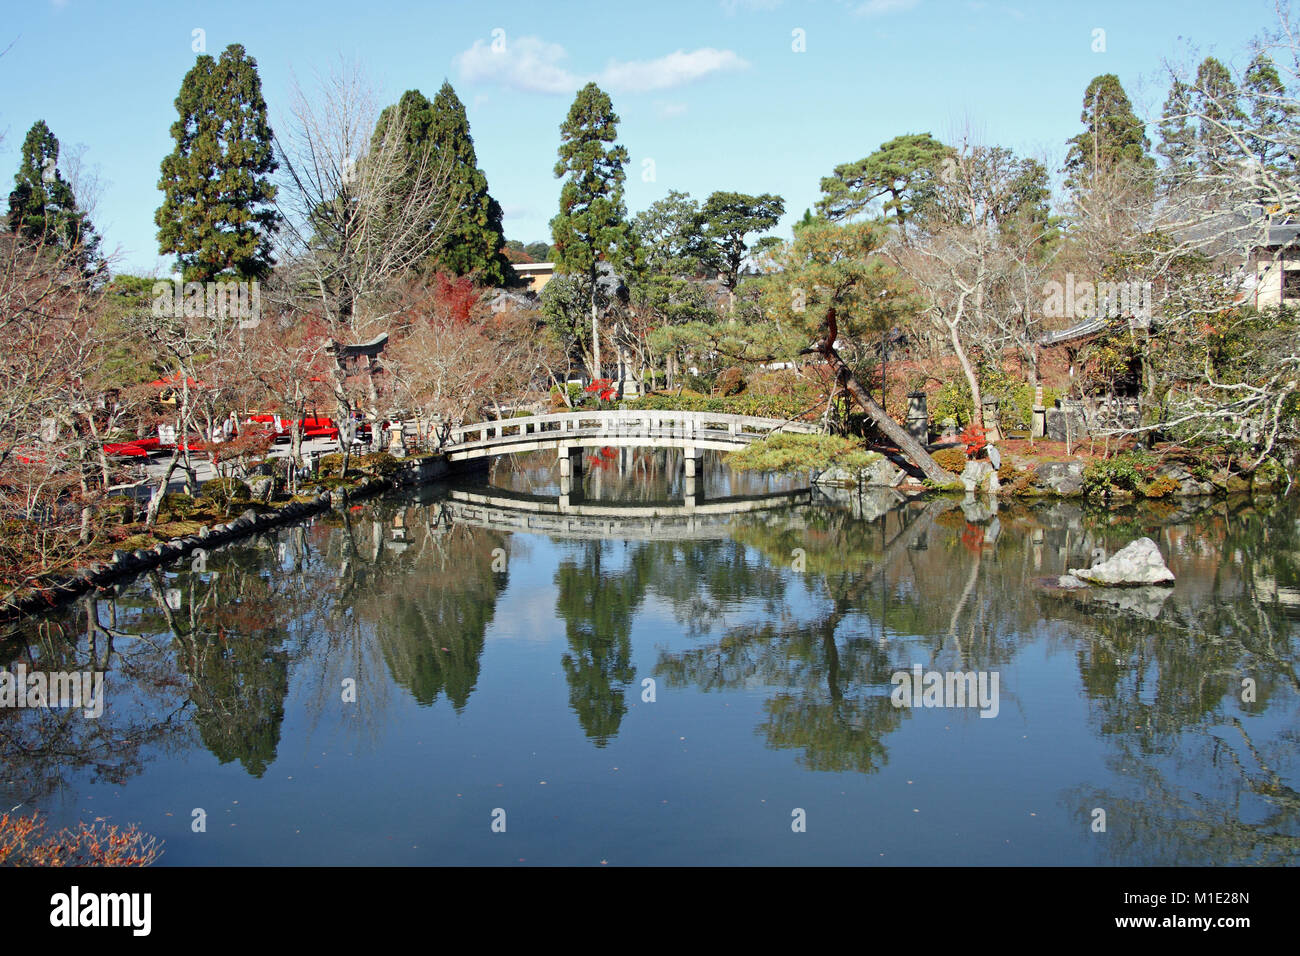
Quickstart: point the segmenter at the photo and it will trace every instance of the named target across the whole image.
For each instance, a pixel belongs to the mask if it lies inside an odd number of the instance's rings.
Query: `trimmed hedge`
[[[787,420],[799,418],[805,412],[810,420],[816,421],[822,409],[818,406],[810,408],[805,401],[787,396],[744,394],[729,397],[694,397],[688,396],[650,395],[628,402],[628,408],[673,411],[672,410],[731,414]]]

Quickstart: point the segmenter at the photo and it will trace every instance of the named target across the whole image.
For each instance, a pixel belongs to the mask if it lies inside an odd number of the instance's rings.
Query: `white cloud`
[[[553,93],[571,92],[580,84],[576,76],[559,64],[568,55],[560,44],[547,43],[536,37],[525,36],[508,40],[500,50],[494,49],[492,43],[477,39],[472,46],[455,57],[454,62],[464,78],[471,81],[491,81],[520,90]]]
[[[453,59],[462,77],[470,81],[495,83],[523,91],[549,93],[571,93],[591,78],[608,90],[619,92],[643,92],[668,89],[688,84],[711,74],[747,68],[749,64],[733,51],[704,48],[688,52],[681,50],[651,60],[635,61],[611,60],[598,74],[584,75],[570,71],[563,64],[568,55],[562,46],[531,36],[507,39],[501,49],[494,49],[492,43],[480,39]]]
[[[612,89],[633,92],[667,89],[687,84],[716,72],[723,72],[747,68],[749,64],[733,51],[703,48],[690,52],[680,50],[652,60],[619,62],[611,61],[597,78],[597,82]]]

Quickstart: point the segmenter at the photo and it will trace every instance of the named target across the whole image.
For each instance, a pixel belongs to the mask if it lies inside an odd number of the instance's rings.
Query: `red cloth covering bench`
[[[106,443],[103,447],[105,454],[112,456],[127,457],[148,457],[148,450],[138,442],[129,442],[127,443]]]
[[[339,436],[339,429],[329,417],[309,417],[302,420],[301,425],[305,438],[326,438],[337,440]]]

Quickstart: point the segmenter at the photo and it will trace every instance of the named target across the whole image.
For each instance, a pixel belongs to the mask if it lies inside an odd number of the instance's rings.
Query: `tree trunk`
[[[83,502],[80,515],[79,543],[83,545],[88,544],[91,538],[91,520],[94,509],[88,504],[89,490],[86,473],[86,464],[83,460],[81,467],[80,486]]]
[[[956,325],[950,325],[951,343],[970,387],[973,407],[971,422],[982,429],[985,425],[983,417],[982,396],[977,374],[972,366],[966,353],[961,344]]]
[[[172,456],[164,473],[161,477],[149,502],[146,514],[146,529],[152,530],[156,523],[162,500],[165,495],[172,476],[180,460],[180,449],[178,445]]]
[[[837,337],[837,326],[834,309],[830,309],[827,317],[828,335],[816,348],[831,365],[839,381],[877,425],[922,472],[924,476],[936,483],[946,485],[954,480],[953,475],[939,466],[920,443],[905,429],[889,417],[884,408],[879,405],[859,383],[847,365],[834,349],[833,343]]]
[[[592,334],[593,379],[598,379],[603,377],[599,331],[598,312],[596,296],[595,275],[592,279],[591,306]]]

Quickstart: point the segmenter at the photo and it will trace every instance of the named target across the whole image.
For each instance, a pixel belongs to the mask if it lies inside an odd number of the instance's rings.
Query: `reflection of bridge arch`
[[[582,448],[645,446],[683,448],[687,476],[694,476],[702,449],[732,451],[775,432],[816,433],[820,428],[804,422],[705,412],[611,409],[519,417],[464,425],[450,429],[441,449],[451,463],[503,455],[553,449],[558,452],[562,476],[568,477],[580,472]]]
[[[791,507],[810,503],[812,493],[807,489],[773,494],[712,499],[696,503],[569,503],[567,496],[552,498],[507,492],[497,489],[478,491],[451,489],[442,504],[445,512],[454,522],[502,530],[531,532],[571,538],[623,538],[645,540],[663,540],[712,537],[725,533],[735,515]]]

